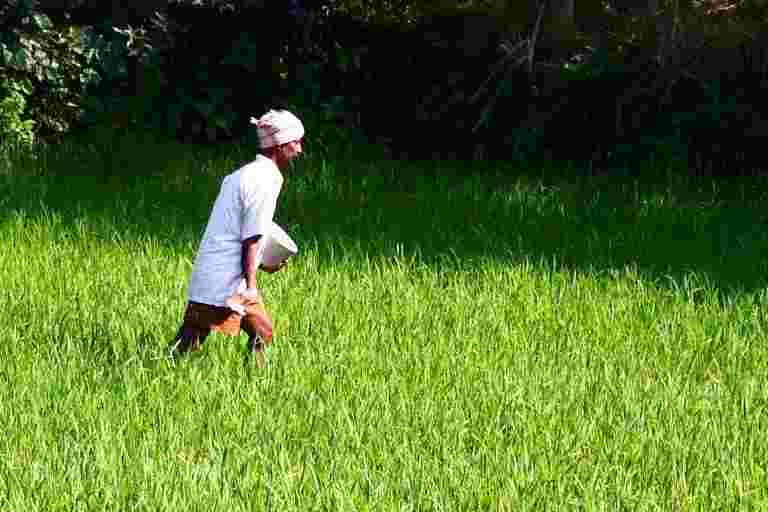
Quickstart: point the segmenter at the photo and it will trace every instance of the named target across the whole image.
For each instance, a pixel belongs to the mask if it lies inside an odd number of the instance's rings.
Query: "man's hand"
[[[242,292],[241,296],[242,295],[246,300],[253,301],[263,302],[262,296],[258,288],[252,287],[254,288],[248,288]]]
[[[239,293],[237,293],[230,297],[225,301],[225,305],[242,316],[247,315],[246,304],[256,302],[263,303],[263,299],[260,291],[257,288],[253,287],[252,288],[248,288]]]
[[[276,266],[269,266],[262,264],[260,265],[260,269],[269,273],[273,273],[283,269],[287,264],[287,260],[283,260],[281,263]]]

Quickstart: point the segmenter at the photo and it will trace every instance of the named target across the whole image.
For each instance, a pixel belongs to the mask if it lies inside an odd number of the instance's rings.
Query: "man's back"
[[[223,306],[227,298],[236,292],[243,276],[241,244],[243,240],[258,235],[267,235],[271,225],[283,178],[275,164],[270,160],[260,155],[257,159],[224,178],[199,247],[190,279],[188,296],[190,301],[219,306]]]

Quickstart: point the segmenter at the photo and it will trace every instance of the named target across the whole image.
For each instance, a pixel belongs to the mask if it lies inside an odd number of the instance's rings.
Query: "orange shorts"
[[[236,296],[236,302],[244,308],[245,316],[225,306],[216,306],[194,302],[188,302],[183,321],[182,329],[187,338],[197,338],[202,341],[211,331],[217,331],[227,335],[238,336],[242,328],[250,337],[257,336],[266,344],[271,344],[273,336],[272,321],[262,302],[250,300]]]

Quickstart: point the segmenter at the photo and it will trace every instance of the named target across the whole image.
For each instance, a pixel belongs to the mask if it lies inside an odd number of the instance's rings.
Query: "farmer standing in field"
[[[259,268],[270,273],[280,270],[286,263],[273,267],[262,265],[263,254],[283,180],[280,170],[302,153],[303,125],[296,116],[285,110],[271,110],[258,119],[252,118],[251,123],[256,125],[261,151],[256,159],[224,178],[196,256],[188,287],[188,302],[181,327],[170,347],[171,356],[199,350],[202,343],[212,330],[236,337],[242,328],[249,336],[248,349],[258,367],[264,364],[264,345],[272,342],[272,321],[264,306],[262,296],[257,286],[256,274]]]

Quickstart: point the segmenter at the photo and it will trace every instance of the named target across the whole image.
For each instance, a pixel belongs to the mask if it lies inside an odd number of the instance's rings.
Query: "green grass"
[[[242,366],[245,340],[212,335],[201,354],[173,363],[163,354],[180,321],[191,262],[220,178],[249,156],[241,149],[213,154],[147,142],[107,153],[84,143],[36,159],[20,158],[0,164],[0,437],[0,510],[140,509],[145,510],[688,510],[763,509],[768,507],[768,362],[766,189],[668,178],[655,183],[625,178],[570,176],[550,170],[498,167],[477,175],[448,162],[320,161],[309,157],[288,175],[277,217],[298,242],[302,253],[283,272],[262,278],[264,292],[278,331],[264,371]],[[100,175],[108,158],[110,176]]]

